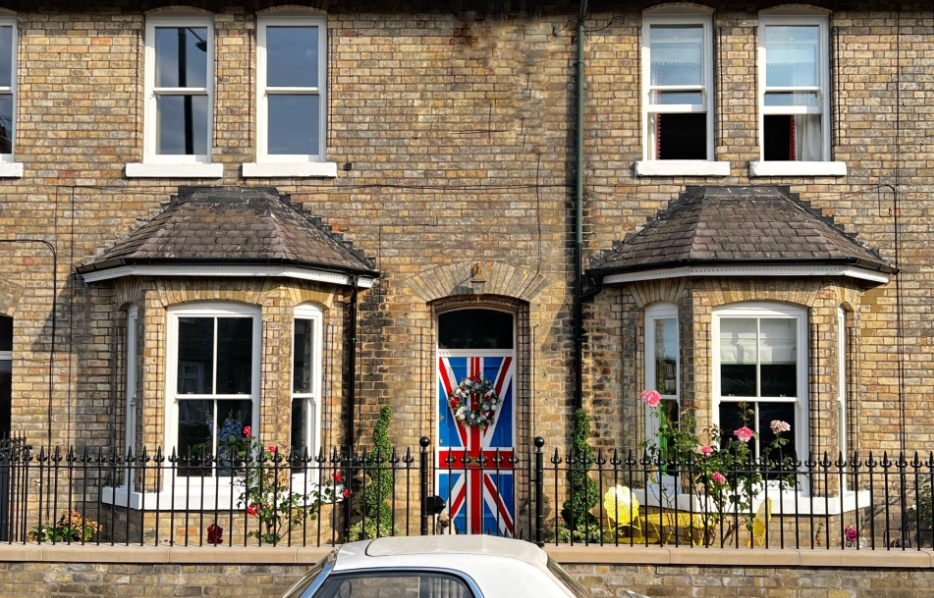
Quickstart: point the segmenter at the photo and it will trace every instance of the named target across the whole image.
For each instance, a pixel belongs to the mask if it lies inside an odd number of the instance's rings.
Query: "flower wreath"
[[[464,378],[458,387],[454,388],[449,398],[449,404],[457,420],[464,422],[470,426],[485,428],[492,424],[496,412],[502,401],[495,391],[493,383],[489,380],[481,377]],[[476,401],[471,400],[476,397]]]

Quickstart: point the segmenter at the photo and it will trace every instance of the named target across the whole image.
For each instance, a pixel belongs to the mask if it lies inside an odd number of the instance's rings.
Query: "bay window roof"
[[[851,277],[870,285],[884,284],[895,271],[875,250],[865,246],[835,225],[833,219],[822,215],[784,187],[740,186],[690,187],[665,210],[661,211],[642,228],[593,261],[590,274],[602,278],[605,284],[687,276],[803,276],[838,275]]]
[[[370,286],[378,275],[371,260],[291,202],[288,195],[280,196],[274,187],[227,188],[205,187],[182,187],[162,212],[140,226],[90,262],[79,267],[78,271],[89,282],[131,275],[228,276],[282,276],[348,284],[350,276],[357,275],[360,286]]]

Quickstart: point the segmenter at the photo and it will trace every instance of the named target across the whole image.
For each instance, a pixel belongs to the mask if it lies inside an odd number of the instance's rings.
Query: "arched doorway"
[[[436,458],[436,481],[438,493],[447,502],[449,514],[458,533],[491,533],[510,536],[515,535],[515,517],[516,489],[513,460],[516,442],[516,331],[514,314],[500,310],[472,308],[446,312],[439,315],[437,374],[438,384]],[[498,402],[480,424],[470,422],[465,413],[458,414],[458,404],[474,412],[483,402],[476,394],[452,405],[458,387],[467,379],[492,387]]]

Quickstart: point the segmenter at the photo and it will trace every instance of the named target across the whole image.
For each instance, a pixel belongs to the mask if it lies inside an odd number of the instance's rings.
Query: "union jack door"
[[[515,534],[515,491],[513,458],[515,445],[515,392],[514,387],[515,355],[511,314],[486,310],[463,310],[453,313],[455,322],[446,322],[443,314],[439,321],[438,382],[438,433],[436,459],[436,479],[438,494],[446,500],[449,512],[458,533],[488,533],[511,536]],[[450,402],[451,393],[467,378],[490,380],[501,401],[488,426],[469,425],[457,418]],[[484,324],[497,327],[488,335],[483,335]],[[457,327],[466,329],[466,337],[457,337]]]

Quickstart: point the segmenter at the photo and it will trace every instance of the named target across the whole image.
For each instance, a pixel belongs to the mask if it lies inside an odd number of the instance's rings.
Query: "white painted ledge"
[[[162,179],[183,178],[217,179],[223,177],[223,164],[167,164],[145,163],[127,163],[125,167],[126,178],[158,178]]]
[[[24,167],[23,163],[17,162],[0,162],[0,178],[22,178],[24,173]]]
[[[242,168],[242,177],[247,178],[337,178],[337,164],[333,162],[306,162],[304,163],[243,163]]]
[[[695,176],[700,177],[708,176],[721,177],[730,176],[730,162],[724,161],[678,160],[647,160],[636,162],[634,166],[635,175],[639,177]]]
[[[759,161],[749,163],[749,176],[754,177],[806,176],[847,176],[847,163],[840,161]]]

